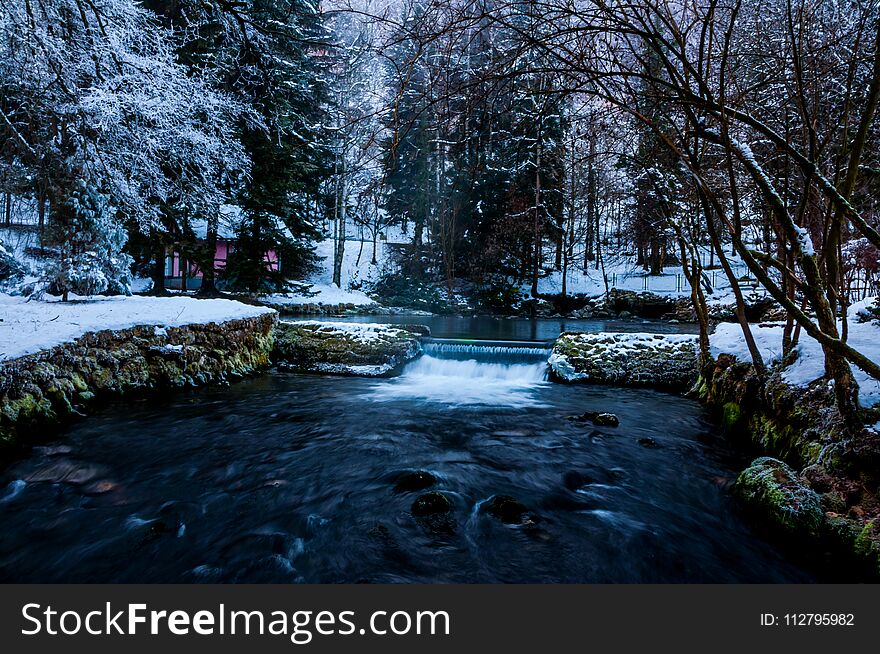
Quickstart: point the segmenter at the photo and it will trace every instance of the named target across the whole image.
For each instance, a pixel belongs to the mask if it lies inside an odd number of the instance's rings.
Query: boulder
[[[273,359],[279,366],[297,371],[374,377],[392,374],[421,353],[420,335],[424,335],[424,326],[398,326],[382,324],[307,321],[291,322],[281,321],[276,329]]]
[[[395,492],[400,493],[422,490],[434,485],[437,481],[435,476],[431,473],[423,470],[416,470],[414,471],[407,471],[402,473],[397,477],[394,489]]]
[[[524,505],[512,497],[507,495],[494,495],[481,506],[482,510],[506,524],[523,525],[533,524],[537,521],[537,517]]]
[[[762,457],[757,459],[739,475],[734,486],[734,494],[747,510],[758,519],[759,526],[786,536],[819,535],[825,518],[820,496],[806,485],[786,463],[770,457]]]
[[[590,422],[596,426],[602,426],[617,427],[620,423],[619,418],[614,414],[606,412],[592,412],[588,411],[579,416],[571,416],[569,419],[575,422]]]
[[[698,340],[696,336],[677,334],[577,333],[563,333],[556,341],[549,362],[551,369],[551,377],[554,381],[611,384],[631,386],[645,386],[675,391],[688,390],[698,379]]]
[[[450,513],[453,507],[452,503],[447,496],[442,493],[436,491],[432,491],[421,495],[415,500],[411,506],[411,513],[417,517],[426,517],[440,515]]]

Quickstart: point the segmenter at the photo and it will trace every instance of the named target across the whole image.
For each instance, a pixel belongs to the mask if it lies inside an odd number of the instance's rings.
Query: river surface
[[[0,472],[0,579],[5,581],[158,582],[797,582],[813,579],[748,530],[732,507],[728,486],[744,463],[730,451],[699,403],[650,390],[557,385],[546,382],[546,351],[540,344],[518,349],[435,342],[396,379],[375,379],[269,374],[228,387],[179,392],[174,399],[119,403],[76,424],[61,439],[38,447]],[[509,495],[528,508],[527,518],[508,525],[485,510],[494,495]],[[415,499],[431,489],[443,493],[453,507],[448,514],[420,518],[412,513]],[[599,427],[567,419],[585,411],[611,411],[620,417],[620,427]],[[437,480],[433,487],[413,491],[397,487],[403,473],[426,470]]]
[[[548,341],[556,338],[564,331],[585,332],[629,332],[674,333],[699,333],[699,325],[690,323],[671,323],[667,321],[634,319],[629,320],[549,318],[534,319],[516,318],[500,318],[491,316],[389,315],[358,315],[345,317],[323,316],[316,318],[323,321],[358,323],[420,324],[428,326],[435,337],[452,338],[528,340],[541,340]]]

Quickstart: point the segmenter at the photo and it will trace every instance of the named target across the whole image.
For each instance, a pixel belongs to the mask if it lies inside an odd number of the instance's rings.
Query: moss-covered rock
[[[790,537],[809,536],[817,536],[821,533],[825,518],[820,496],[801,481],[793,469],[780,460],[769,457],[762,457],[757,459],[745,470],[739,476],[734,487],[734,494],[752,514],[758,518],[761,525],[767,529]]]
[[[277,328],[273,358],[281,366],[298,371],[365,376],[382,376],[394,373],[403,365],[421,353],[420,335],[424,334],[424,326],[399,326],[376,324],[355,324],[332,322],[303,321],[299,322],[280,322]]]
[[[550,358],[551,376],[555,381],[613,384],[632,386],[646,386],[671,390],[684,390],[691,387],[698,378],[697,337],[688,335],[564,333],[557,340]]]
[[[736,441],[762,453],[782,459],[791,465],[800,468],[819,462],[826,464],[838,454],[838,443],[843,440],[842,421],[836,411],[833,392],[826,384],[816,384],[809,387],[796,387],[785,383],[780,370],[775,370],[763,381],[758,379],[751,364],[742,363],[729,355],[721,355],[700,379],[695,388],[697,396],[718,412],[723,427]]]

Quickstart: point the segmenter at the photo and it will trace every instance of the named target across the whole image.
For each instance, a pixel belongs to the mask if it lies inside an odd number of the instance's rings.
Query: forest
[[[736,260],[785,313],[784,349],[790,350],[803,332],[820,342],[842,415],[854,415],[858,401],[852,366],[880,379],[880,364],[847,343],[847,306],[873,293],[880,241],[875,199],[880,167],[876,113],[880,90],[880,8],[870,0],[709,0],[705,3],[598,0],[327,2],[276,0],[21,0],[0,8],[0,184],[7,225],[19,204],[37,214],[52,261],[32,291],[63,296],[126,292],[134,275],[153,278],[152,293],[163,294],[166,252],[173,249],[204,271],[199,295],[211,297],[223,291],[256,294],[293,288],[320,264],[314,242],[330,239],[333,281],[340,286],[343,252],[354,234],[373,245],[394,229],[402,236],[393,269],[378,286],[427,285],[451,297],[463,289],[502,304],[518,296],[538,298],[540,279],[561,270],[563,288],[570,270],[601,270],[609,256],[629,255],[650,276],[679,265],[701,326],[701,354],[708,361],[710,268],[728,281],[755,370],[766,367],[748,324]],[[223,206],[237,210],[236,245],[222,271],[211,265]],[[277,253],[284,270],[265,265],[268,250]],[[2,267],[10,278],[17,263],[7,256]]]

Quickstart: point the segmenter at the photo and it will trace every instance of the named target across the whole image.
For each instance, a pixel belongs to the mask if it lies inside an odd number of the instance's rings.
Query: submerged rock
[[[376,377],[392,373],[422,352],[419,336],[423,335],[425,328],[405,325],[400,326],[366,323],[347,323],[311,321],[291,322],[282,321],[277,325],[273,359],[281,366],[297,371]]]
[[[617,427],[620,423],[619,418],[614,414],[606,412],[592,412],[588,411],[579,416],[572,416],[568,418],[575,422],[590,422],[596,426],[604,426]]]
[[[590,476],[578,471],[571,470],[564,473],[562,478],[563,484],[566,488],[572,491],[575,491],[584,486],[590,484],[595,483],[595,480]]]
[[[752,514],[758,517],[762,526],[789,536],[808,535],[816,536],[821,529],[825,518],[819,495],[804,484],[786,463],[770,457],[762,457],[757,459],[739,475],[734,486],[734,494]]]
[[[507,495],[495,495],[482,505],[482,510],[506,524],[515,524],[519,525],[528,524],[533,524],[537,521],[537,517],[524,505],[512,497]]]
[[[408,492],[425,489],[435,484],[437,480],[435,476],[431,473],[423,470],[418,470],[414,471],[407,471],[402,473],[398,476],[393,490],[398,493]]]
[[[422,517],[439,515],[451,512],[453,507],[452,503],[446,495],[436,491],[431,491],[420,496],[415,500],[411,506],[411,513],[417,517]]]
[[[655,449],[660,447],[656,440],[650,437],[643,437],[638,439],[638,444],[644,447],[651,449]]]

